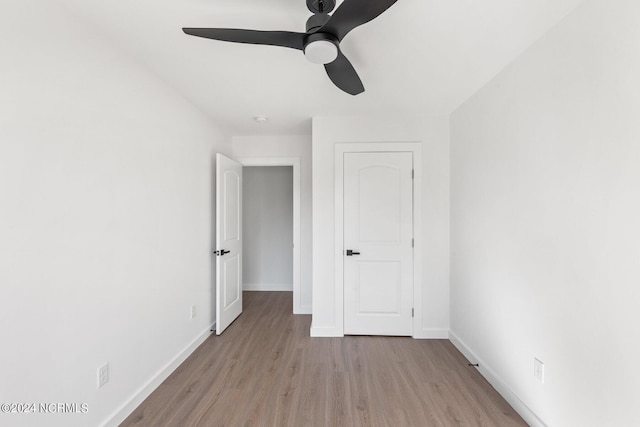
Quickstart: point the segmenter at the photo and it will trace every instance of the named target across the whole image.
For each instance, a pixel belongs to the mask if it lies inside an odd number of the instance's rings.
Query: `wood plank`
[[[410,338],[356,336],[341,338],[309,338],[311,316],[291,314],[292,292],[245,292],[244,313],[220,336],[212,335],[123,422],[120,426],[188,427],[211,426],[449,426],[454,425],[504,427],[527,425],[476,370],[467,366],[468,362],[448,340],[414,340]]]

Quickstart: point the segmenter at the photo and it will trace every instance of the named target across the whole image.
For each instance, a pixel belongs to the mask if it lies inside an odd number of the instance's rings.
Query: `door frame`
[[[300,164],[301,162],[299,157],[238,157],[234,159],[244,166],[254,167],[275,166],[291,166],[293,170],[293,314],[310,314],[309,308],[302,306],[301,299],[301,280],[300,265],[301,261],[300,226],[300,190],[301,186],[300,182]]]
[[[334,263],[335,267],[334,287],[337,326],[340,336],[344,336],[344,182],[344,153],[371,152],[413,152],[414,175],[413,184],[413,228],[414,240],[413,263],[413,302],[414,312],[412,337],[418,338],[422,327],[422,173],[422,146],[420,142],[362,142],[358,143],[335,143],[335,215]]]

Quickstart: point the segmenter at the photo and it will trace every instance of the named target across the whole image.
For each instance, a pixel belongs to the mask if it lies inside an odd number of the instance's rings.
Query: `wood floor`
[[[514,411],[447,340],[415,340],[410,338],[369,337],[309,338],[311,315],[291,315],[292,295],[287,292],[244,292],[244,313],[220,336],[212,335],[155,391],[123,422],[120,426],[279,426],[521,426],[527,425]]]

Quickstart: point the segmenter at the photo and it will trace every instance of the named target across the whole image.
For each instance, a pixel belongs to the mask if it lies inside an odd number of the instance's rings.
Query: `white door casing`
[[[220,335],[242,312],[242,165],[235,161],[221,154],[216,154],[216,334]]]
[[[346,152],[344,156],[343,170],[344,174],[343,206],[344,212],[344,334],[412,336],[413,329],[413,152]]]

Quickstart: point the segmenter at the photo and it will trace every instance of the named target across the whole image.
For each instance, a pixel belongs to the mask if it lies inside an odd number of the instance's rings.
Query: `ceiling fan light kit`
[[[304,48],[304,56],[311,62],[317,64],[329,64],[336,60],[338,56],[338,42],[333,39],[329,35],[321,33],[313,33],[307,39]]]
[[[304,55],[311,63],[324,64],[328,76],[337,87],[347,93],[354,95],[364,92],[364,87],[357,73],[350,62],[343,54],[340,49],[340,42],[351,30],[376,18],[394,4],[398,0],[344,0],[332,15],[327,14],[335,8],[335,0],[306,0],[308,9],[314,14],[307,20],[305,33],[282,31],[266,31],[222,28],[183,28],[184,32],[189,35],[230,42],[268,45],[285,47],[303,51]]]

